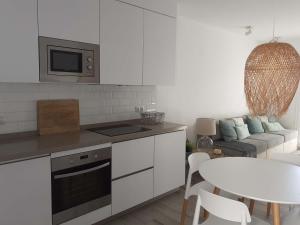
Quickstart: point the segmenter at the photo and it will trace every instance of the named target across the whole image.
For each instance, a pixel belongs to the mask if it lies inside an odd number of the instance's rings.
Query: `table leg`
[[[216,187],[215,187],[213,192],[215,195],[219,195],[220,193],[220,189]],[[206,220],[208,218],[209,214],[205,209],[204,211],[204,219]]]
[[[280,205],[276,203],[272,203],[272,209],[273,221],[273,225],[281,225],[280,210]]]
[[[182,207],[181,220],[180,225],[185,225],[186,212],[188,207],[188,199],[184,199],[184,201]]]
[[[268,203],[267,206],[267,217],[268,219],[271,213],[271,203]]]
[[[216,187],[215,187],[213,192],[215,195],[219,195],[220,193],[220,189]]]
[[[254,210],[255,200],[252,200],[251,198],[249,208],[250,215],[252,215]]]

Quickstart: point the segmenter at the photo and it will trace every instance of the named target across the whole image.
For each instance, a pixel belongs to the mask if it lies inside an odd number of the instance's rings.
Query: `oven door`
[[[107,159],[101,161],[62,170],[52,173],[52,203],[53,225],[57,225],[95,210],[111,204],[111,159]]]

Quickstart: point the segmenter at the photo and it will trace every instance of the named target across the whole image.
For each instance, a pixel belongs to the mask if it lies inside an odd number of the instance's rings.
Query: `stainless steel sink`
[[[116,125],[103,127],[93,128],[88,130],[100,134],[111,137],[128,134],[137,133],[151,130],[151,129],[133,125],[127,124],[122,124],[120,125]]]

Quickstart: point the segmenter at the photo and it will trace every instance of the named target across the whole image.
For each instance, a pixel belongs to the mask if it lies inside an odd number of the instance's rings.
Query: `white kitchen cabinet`
[[[166,16],[158,14],[148,11],[144,11],[144,54],[143,77],[143,85],[171,85],[175,83],[175,75],[176,53],[176,19]]]
[[[110,0],[101,0],[100,5],[100,83],[103,84],[137,85],[142,85],[143,48],[143,10],[139,8],[118,1]]]
[[[37,0],[0,0],[0,25],[1,33],[0,50],[1,48],[0,57],[0,67],[1,69],[0,82],[18,82],[33,83],[38,82],[39,78],[38,53],[38,40],[37,9]]]
[[[159,13],[175,17],[177,16],[177,0],[119,0],[133,5],[139,6],[139,7],[153,11],[159,12]]]
[[[52,225],[51,198],[51,180],[50,161],[50,157],[45,157],[36,159],[2,165],[0,167],[0,220],[0,224],[11,225],[15,225],[19,224],[26,225]]]
[[[185,151],[186,131],[179,131],[177,132],[164,134],[155,136],[155,146],[154,169],[154,195],[155,197],[177,188],[185,184]]]
[[[137,139],[129,141],[117,143],[112,145],[112,179],[114,179],[126,175],[142,170],[153,167],[154,163],[153,164],[154,154],[154,137],[149,137],[145,138]]]
[[[144,202],[153,198],[153,169],[149,169],[149,170],[136,174],[117,180],[112,182],[112,214],[114,215]]]
[[[39,31],[39,35],[49,37],[69,40],[90,43],[99,44],[99,0],[38,0],[38,11]]]

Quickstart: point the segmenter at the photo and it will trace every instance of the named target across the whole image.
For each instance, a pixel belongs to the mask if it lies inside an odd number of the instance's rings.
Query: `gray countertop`
[[[0,135],[0,164],[4,164],[24,160],[47,156],[53,153],[102,144],[109,143],[114,143],[147,137],[165,133],[174,132],[185,129],[186,126],[178,124],[165,122],[157,125],[145,125],[141,124],[140,120],[134,120],[130,121],[125,121],[109,123],[97,124],[83,126],[80,132],[51,135],[44,136],[40,136],[35,132],[18,133],[14,134]],[[124,123],[129,124],[138,125],[146,128],[150,128],[151,130],[142,132],[112,137],[110,137],[95,133],[85,130],[91,128],[111,125],[124,124]]]

